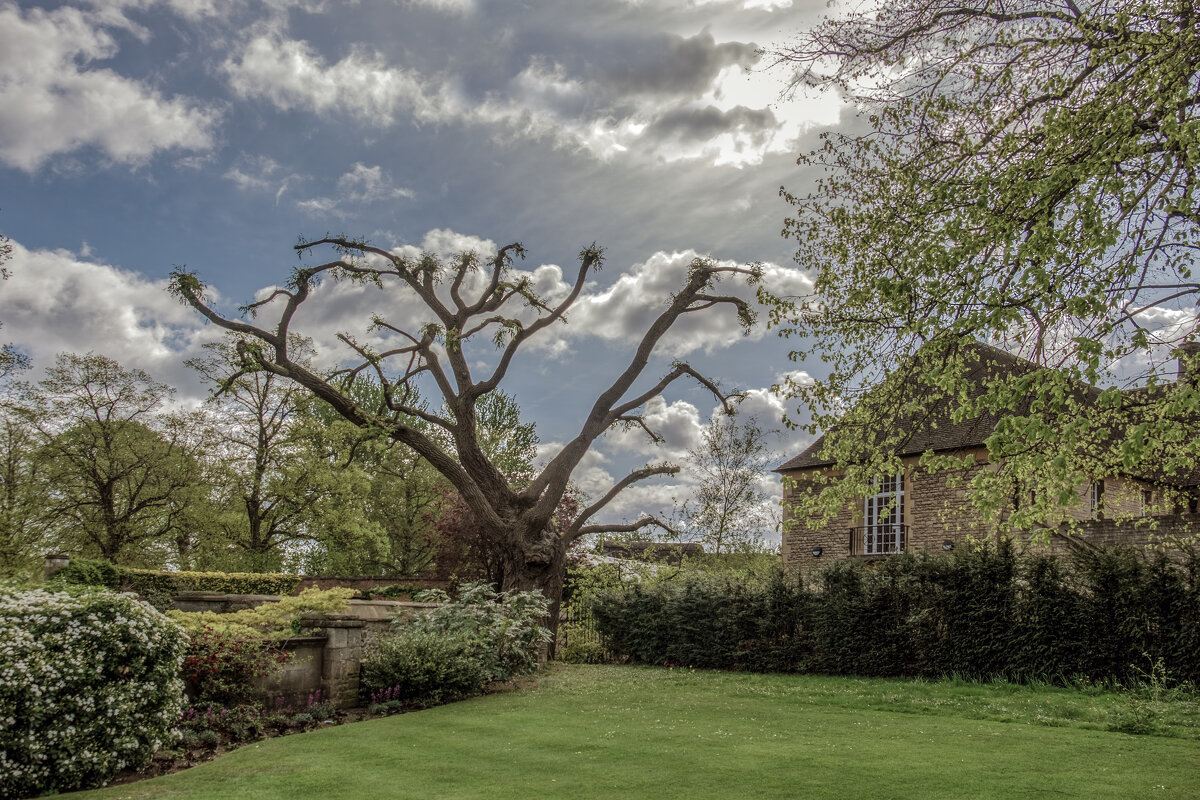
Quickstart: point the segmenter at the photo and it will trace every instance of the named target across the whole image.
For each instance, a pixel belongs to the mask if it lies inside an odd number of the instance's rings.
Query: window
[[[904,488],[903,473],[885,478],[875,480],[875,493],[866,498],[864,508],[863,553],[868,555],[904,552]]]
[[[1147,489],[1143,489],[1141,492],[1141,516],[1145,517],[1151,515],[1153,510],[1153,505],[1154,495],[1153,490]]]

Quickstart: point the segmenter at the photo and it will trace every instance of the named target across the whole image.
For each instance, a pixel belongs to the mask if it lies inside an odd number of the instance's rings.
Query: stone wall
[[[1083,548],[1122,543],[1134,545],[1177,547],[1181,541],[1195,541],[1200,532],[1200,514],[1165,513],[1151,517],[1141,517],[1141,483],[1116,477],[1105,482],[1104,504],[1100,519],[1091,519],[1090,486],[1080,488],[1080,504],[1065,515],[1070,519],[1046,529],[1031,542],[1028,533],[1020,536],[1026,545],[1056,553],[1068,553]],[[971,454],[975,464],[953,473],[928,474],[917,469],[917,458],[904,459],[904,520],[908,526],[906,552],[935,553],[961,546],[969,540],[982,541],[994,540],[1000,535],[995,526],[985,524],[968,498],[966,486],[975,475],[988,468],[983,450]],[[793,506],[808,494],[817,492],[824,484],[815,470],[798,470],[784,474],[782,556],[784,569],[810,576],[832,560],[854,557],[866,560],[888,558],[884,555],[874,556],[851,555],[851,528],[863,525],[863,499],[854,500],[814,530],[795,513]]]
[[[373,637],[387,630],[394,615],[409,616],[437,604],[379,600],[352,600],[346,610],[329,615],[304,616],[300,621],[304,635],[283,641],[282,647],[293,654],[280,675],[259,679],[257,686],[260,697],[270,706],[276,702],[301,707],[316,690],[338,709],[359,706],[359,674],[364,649]],[[190,592],[174,597],[175,608],[184,611],[208,611],[227,613],[281,600],[279,596],[226,594],[206,592]]]
[[[904,459],[904,522],[908,525],[906,551],[917,553],[942,552],[944,543],[949,540],[956,546],[970,537],[978,538],[989,535],[989,528],[982,524],[967,498],[965,487],[975,473],[988,467],[977,455],[975,466],[952,473],[929,474],[918,471],[916,457]],[[863,500],[853,501],[815,530],[794,512],[794,505],[808,494],[818,492],[823,485],[821,475],[812,471],[798,470],[784,475],[782,556],[785,569],[807,573],[815,572],[831,560],[852,557],[851,529],[863,525]],[[888,556],[854,556],[865,559],[885,558]],[[828,476],[835,479],[836,473],[829,472]]]

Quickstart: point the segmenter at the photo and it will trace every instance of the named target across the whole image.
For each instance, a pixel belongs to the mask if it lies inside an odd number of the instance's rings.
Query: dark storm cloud
[[[606,77],[616,91],[645,94],[694,96],[706,92],[723,68],[736,65],[748,70],[761,58],[754,43],[732,42],[718,43],[707,29],[689,38],[675,36],[643,42],[638,52],[631,54],[627,62],[611,70]]]
[[[667,113],[660,117],[643,133],[643,137],[656,142],[671,140],[684,142],[709,140],[729,131],[760,132],[765,133],[778,127],[778,120],[770,109],[751,109],[740,105],[725,112],[713,106],[702,108],[682,108]]]

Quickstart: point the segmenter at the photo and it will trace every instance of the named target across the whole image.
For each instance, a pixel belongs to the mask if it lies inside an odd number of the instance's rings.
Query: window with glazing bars
[[[904,500],[904,488],[903,473],[875,480],[875,493],[866,498],[864,510],[863,553],[868,555],[901,552],[903,548]]]

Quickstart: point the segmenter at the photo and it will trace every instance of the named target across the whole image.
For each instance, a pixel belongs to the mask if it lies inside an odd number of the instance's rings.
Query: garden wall
[[[279,702],[285,705],[303,706],[309,696],[318,691],[337,708],[349,708],[359,705],[359,675],[363,650],[371,638],[388,629],[394,615],[409,616],[421,610],[436,607],[436,604],[378,600],[351,600],[348,608],[338,614],[302,617],[301,627],[314,633],[285,640],[283,649],[293,654],[281,674],[258,680],[259,693],[268,705]],[[182,611],[204,611],[228,613],[280,600],[279,596],[257,595],[238,595],[204,592],[187,592],[174,597],[175,608]]]

